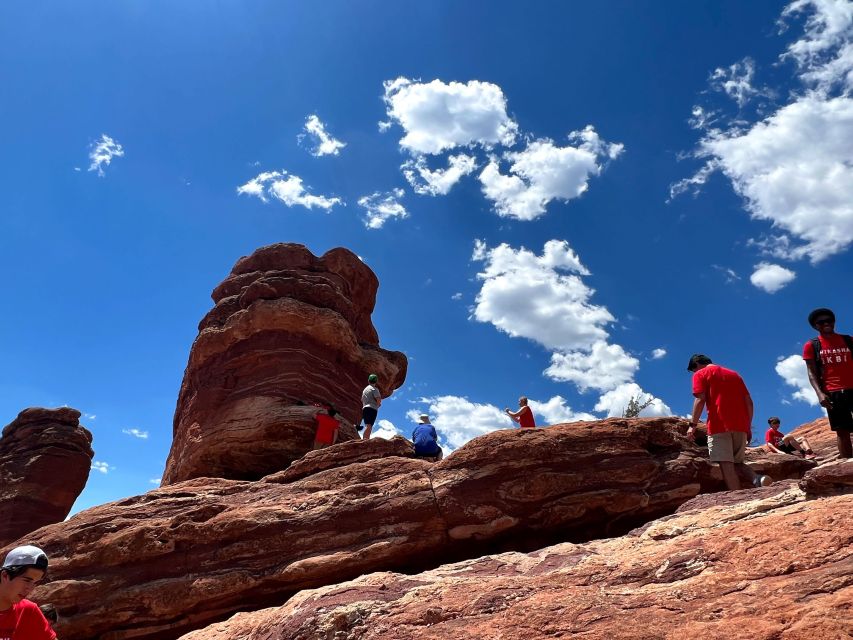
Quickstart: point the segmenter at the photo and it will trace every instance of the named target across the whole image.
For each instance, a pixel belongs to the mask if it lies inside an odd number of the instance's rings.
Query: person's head
[[[330,404],[327,408],[327,412],[329,416],[333,417],[337,415],[337,411],[335,407],[331,405]]]
[[[814,310],[809,314],[808,319],[809,325],[821,333],[834,333],[835,319],[835,315],[832,310],[825,308],[819,308]]]
[[[527,406],[528,404],[528,398],[524,396],[521,396],[518,401],[520,407],[521,406]]]
[[[28,545],[14,548],[7,555],[0,570],[0,603],[14,604],[27,597],[35,587],[45,576],[48,566],[48,558],[42,550],[34,546]]]
[[[368,377],[368,383],[370,384],[374,384],[378,382],[378,376],[375,374],[370,374]]]
[[[707,356],[703,354],[693,354],[690,359],[688,365],[687,370],[692,373],[697,371],[711,364],[712,364],[712,360]]]
[[[778,430],[780,427],[781,422],[779,418],[775,416],[768,418],[768,424],[769,424],[771,428]]]
[[[423,424],[428,424],[430,421],[429,415],[425,414],[421,414],[419,417],[419,422]]]

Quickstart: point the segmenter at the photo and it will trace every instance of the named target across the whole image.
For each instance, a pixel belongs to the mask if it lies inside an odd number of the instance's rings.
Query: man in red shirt
[[[751,438],[751,426],[753,415],[753,401],[742,379],[736,372],[712,363],[711,359],[701,354],[694,354],[689,360],[688,371],[693,373],[692,386],[694,398],[692,417],[687,436],[692,440],[701,415],[706,406],[708,411],[707,425],[709,459],[719,464],[725,484],[729,490],[741,489],[738,477],[738,470],[750,478],[755,487],[766,486],[773,481],[767,476],[758,476],[744,463],[745,449]]]
[[[816,355],[814,339],[804,344],[803,357],[807,364],[809,381],[815,391],[820,405],[826,408],[831,430],[835,432],[840,458],[853,458],[853,446],[851,446],[851,432],[853,432],[853,355],[851,351],[853,343],[850,337],[835,333],[835,313],[829,309],[819,308],[811,312],[808,317],[809,324],[818,331],[817,341],[820,353]]]
[[[520,428],[524,429],[536,427],[534,417],[532,411],[528,405],[528,398],[523,396],[519,398],[519,410],[515,412],[511,411],[509,408],[505,408],[505,412],[510,416],[512,420],[519,423]]]
[[[49,623],[37,605],[26,598],[46,573],[48,565],[47,555],[40,549],[33,546],[21,546],[9,551],[0,570],[0,640],[54,640],[56,636]]]

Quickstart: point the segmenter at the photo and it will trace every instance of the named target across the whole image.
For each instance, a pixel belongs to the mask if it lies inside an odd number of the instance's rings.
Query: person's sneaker
[[[774,481],[767,475],[761,475],[756,477],[753,481],[753,485],[757,488],[768,486]]]

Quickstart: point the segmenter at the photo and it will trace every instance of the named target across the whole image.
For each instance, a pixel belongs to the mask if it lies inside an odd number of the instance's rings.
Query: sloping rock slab
[[[226,621],[184,636],[182,640],[308,640],[323,639],[374,640],[540,640],[548,638],[582,638],[592,640],[692,640],[803,640],[853,638],[853,496],[847,495],[806,502],[797,488],[773,495],[755,491],[752,500],[686,512],[649,525],[642,534],[581,544],[562,544],[529,554],[507,553],[449,565],[417,575],[376,573],[342,584],[299,593],[282,607],[237,615]]]
[[[818,463],[822,464],[838,459],[838,455],[837,442],[835,433],[831,431],[827,418],[823,417],[809,423],[804,424],[794,429],[791,433],[797,437],[806,437],[818,457]]]
[[[32,408],[23,410],[17,418],[3,429],[0,441],[0,547],[45,525],[60,522],[65,519],[85,485],[89,475],[93,454],[91,433],[79,424],[80,412],[68,407],[56,409]]]
[[[830,495],[836,493],[853,491],[853,460],[839,460],[819,467],[805,474],[799,486],[809,495]]]
[[[796,455],[770,453],[763,447],[747,448],[745,458],[746,462],[756,473],[769,476],[775,481],[791,479],[800,479],[808,471],[816,467],[818,463],[813,460],[808,460]]]

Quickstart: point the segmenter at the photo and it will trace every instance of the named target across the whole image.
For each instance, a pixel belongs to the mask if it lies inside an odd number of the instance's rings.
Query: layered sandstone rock
[[[789,479],[801,479],[805,473],[817,466],[817,462],[797,455],[770,453],[763,447],[754,448],[747,449],[745,459],[746,463],[752,468],[755,473],[769,476],[775,481]]]
[[[838,459],[838,453],[836,437],[835,433],[829,427],[828,419],[824,417],[797,427],[791,433],[797,437],[805,437],[818,457],[818,463],[825,463]]]
[[[315,428],[315,404],[334,403],[346,420],[340,434],[341,441],[358,437],[352,423],[360,420],[361,394],[369,374],[377,373],[383,397],[392,393],[405,379],[407,360],[402,353],[383,350],[371,321],[378,284],[376,276],[356,255],[343,248],[332,249],[319,259],[301,244],[278,244],[264,247],[238,261],[227,278],[212,293],[215,306],[200,322],[199,333],[192,347],[176,407],[173,442],[163,477],[163,485],[201,476],[253,480],[282,469],[311,449]]]
[[[45,525],[60,522],[66,517],[87,482],[93,457],[91,433],[79,424],[80,412],[70,408],[49,409],[31,407],[21,412],[16,419],[4,428],[0,440],[0,547]]]
[[[787,487],[726,493],[727,505],[693,504],[682,512],[654,522],[629,536],[580,544],[561,544],[528,554],[506,553],[449,565],[417,575],[375,573],[350,582],[299,593],[284,606],[238,615],[226,621],[184,636],[182,640],[312,640],[320,638],[358,640],[533,640],[582,637],[591,640],[708,639],[753,639],[804,640],[853,637],[853,494],[806,501],[801,491],[788,482]]]
[[[310,475],[289,481],[279,474],[262,483],[206,478],[182,482],[136,497],[87,510],[64,523],[40,529],[31,539],[51,555],[51,582],[39,588],[35,600],[54,603],[61,617],[57,632],[65,640],[108,637],[112,640],[172,638],[240,611],[280,604],[299,590],[340,582],[371,571],[393,569],[413,571],[463,557],[476,557],[493,549],[531,549],[553,540],[587,540],[603,533],[616,534],[673,510],[699,492],[720,486],[702,452],[679,434],[687,425],[675,418],[619,419],[554,426],[546,429],[497,431],[475,439],[438,464],[394,456],[336,466],[330,458],[357,460],[358,443],[342,444],[309,455],[314,466]],[[403,445],[403,440],[374,448],[378,454]]]
[[[853,492],[853,460],[843,459],[819,467],[805,474],[800,482],[800,486],[808,495],[829,495],[846,492]]]

